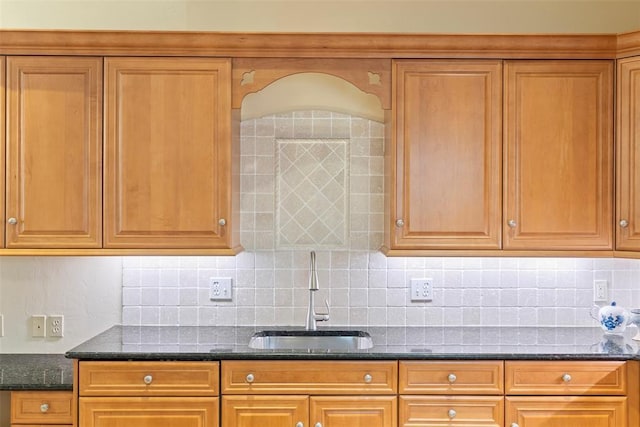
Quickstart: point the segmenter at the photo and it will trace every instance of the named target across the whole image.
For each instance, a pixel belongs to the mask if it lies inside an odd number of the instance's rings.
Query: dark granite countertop
[[[621,336],[604,336],[600,328],[538,327],[395,327],[348,328],[365,330],[372,335],[374,347],[366,350],[256,350],[248,347],[249,338],[256,331],[275,328],[232,327],[126,326],[115,326],[66,353],[66,357],[84,360],[214,360],[237,359],[521,359],[536,360],[619,360],[640,359],[640,342],[631,339],[638,329],[631,327]]]
[[[0,354],[0,390],[71,390],[73,382],[73,364],[71,360],[67,358],[62,354]]]

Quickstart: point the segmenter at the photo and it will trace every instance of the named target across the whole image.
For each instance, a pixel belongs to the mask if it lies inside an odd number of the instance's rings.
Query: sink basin
[[[317,331],[297,330],[263,330],[255,333],[251,338],[248,346],[253,349],[272,350],[354,350],[368,349],[374,346],[371,336],[367,332],[355,330],[321,330]]]

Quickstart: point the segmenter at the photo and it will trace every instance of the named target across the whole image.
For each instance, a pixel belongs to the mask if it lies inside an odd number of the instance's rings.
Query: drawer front
[[[11,392],[11,424],[38,424],[56,425],[72,424],[72,405],[73,395],[71,391],[17,391]]]
[[[503,393],[504,387],[504,370],[502,361],[457,361],[453,362],[427,361],[401,361],[399,365],[399,386],[401,394],[482,394],[499,395]]]
[[[401,396],[399,411],[400,426],[438,426],[450,425],[476,427],[502,427],[504,418],[504,399],[499,396]]]
[[[625,395],[627,391],[627,369],[625,361],[506,361],[505,366],[505,373],[506,393],[512,395],[570,395],[574,394],[585,395]]]
[[[139,362],[117,361],[115,362],[80,362],[79,373],[79,396],[213,396],[218,395],[219,374],[219,362]]]
[[[380,394],[395,394],[397,390],[397,362],[393,361],[374,362],[364,361],[355,362],[351,361],[222,361],[222,394],[229,394]]]

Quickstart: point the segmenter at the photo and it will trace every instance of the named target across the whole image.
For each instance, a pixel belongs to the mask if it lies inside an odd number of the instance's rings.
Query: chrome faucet
[[[317,322],[322,321],[329,321],[329,306],[327,301],[325,299],[325,304],[327,308],[327,313],[316,313],[314,306],[314,292],[319,290],[317,271],[316,266],[316,256],[315,251],[311,251],[310,256],[309,288],[309,301],[306,324],[306,330],[310,330],[314,331],[317,330]]]

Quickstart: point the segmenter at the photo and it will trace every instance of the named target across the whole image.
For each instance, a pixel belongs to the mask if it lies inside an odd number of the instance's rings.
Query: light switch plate
[[[46,337],[46,315],[31,315],[31,336],[35,338],[41,338]]]

